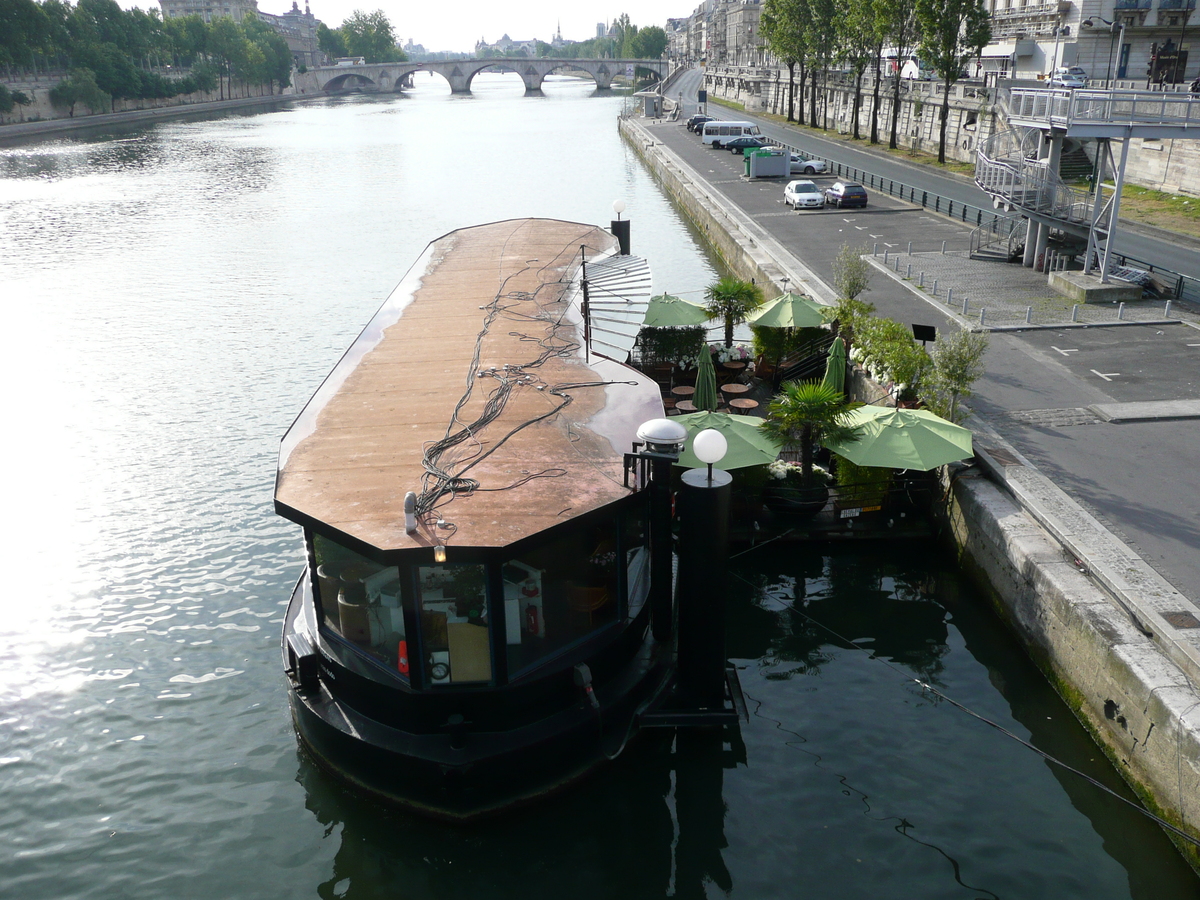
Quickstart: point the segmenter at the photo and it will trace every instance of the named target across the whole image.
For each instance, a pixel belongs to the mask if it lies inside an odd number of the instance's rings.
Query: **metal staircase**
[[[975,182],[992,197],[995,208],[1017,213],[1025,223],[1020,238],[1014,238],[1019,226],[994,223],[972,235],[972,254],[1012,258],[1016,245],[1023,244],[1025,265],[1031,265],[1046,248],[1050,235],[1056,232],[1088,240],[1083,269],[1088,272],[1098,264],[1102,282],[1108,279],[1130,137],[1200,137],[1200,99],[1185,93],[1118,91],[1052,90],[1038,88],[1010,88],[997,103],[997,111],[1009,126],[984,143],[977,152]],[[1067,185],[1060,176],[1063,142],[1068,138],[1097,140],[1097,168],[1092,190],[1080,190]],[[1112,141],[1120,141],[1120,158],[1114,160]],[[1114,176],[1114,184],[1104,184],[1106,171]]]

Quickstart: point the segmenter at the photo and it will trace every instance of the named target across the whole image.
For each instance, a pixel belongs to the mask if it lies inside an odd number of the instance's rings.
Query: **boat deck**
[[[290,519],[323,523],[383,551],[445,544],[478,547],[499,547],[628,494],[622,483],[622,454],[629,449],[637,423],[664,415],[657,385],[636,370],[584,352],[578,277],[582,248],[589,262],[614,254],[617,240],[595,226],[560,221],[520,219],[459,230],[432,242],[307,405],[283,440],[276,491],[276,508]],[[414,490],[429,508],[416,534],[404,532],[404,496]],[[428,473],[427,467],[479,483],[475,492],[438,495],[446,480]],[[449,527],[435,525],[441,515]]]

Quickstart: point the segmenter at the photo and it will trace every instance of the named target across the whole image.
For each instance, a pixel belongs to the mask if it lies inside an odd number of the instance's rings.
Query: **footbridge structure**
[[[633,59],[493,58],[432,62],[384,63],[328,66],[309,69],[319,90],[333,92],[357,88],[385,92],[399,92],[408,81],[408,76],[420,71],[434,72],[445,78],[454,93],[469,93],[472,79],[483,70],[496,69],[516,72],[523,80],[527,93],[539,92],[545,78],[557,70],[584,72],[593,78],[598,89],[608,89],[616,76],[630,74],[639,69],[651,71],[662,81],[669,73],[669,64],[663,60]]]
[[[1013,87],[1007,92],[1007,129],[996,134],[977,151],[975,182],[992,197],[995,207],[1019,213],[1020,218],[999,221],[1007,223],[973,239],[973,249],[982,250],[1004,243],[1008,252],[1024,241],[1023,264],[1042,268],[1052,231],[1087,241],[1084,262],[1085,276],[1098,266],[1101,283],[1108,283],[1130,139],[1135,138],[1200,139],[1200,99],[1183,92],[1021,88]],[[1067,185],[1058,173],[1065,140],[1096,140],[1095,171],[1091,191]]]

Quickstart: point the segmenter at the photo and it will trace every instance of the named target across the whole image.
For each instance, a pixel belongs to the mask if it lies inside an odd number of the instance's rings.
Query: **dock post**
[[[680,691],[686,706],[695,709],[721,710],[724,706],[726,653],[724,620],[727,586],[730,502],[732,477],[725,470],[697,468],[683,472],[678,498],[679,529],[678,604],[678,665]]]

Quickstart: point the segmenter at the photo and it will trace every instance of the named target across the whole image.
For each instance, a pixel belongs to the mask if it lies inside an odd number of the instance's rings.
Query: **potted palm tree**
[[[706,288],[705,295],[706,300],[705,307],[711,320],[722,319],[725,327],[724,346],[730,349],[733,345],[733,332],[735,325],[745,321],[747,315],[762,305],[764,299],[761,289],[751,282],[729,277],[724,277]]]
[[[768,505],[793,512],[814,514],[824,507],[829,495],[827,473],[814,466],[815,446],[825,440],[851,441],[857,438],[858,429],[845,423],[846,414],[862,404],[846,401],[841,391],[821,382],[793,382],[785,383],[779,394],[769,403],[767,415],[762,426],[763,430],[780,442],[785,451],[799,451],[798,472],[795,465],[778,467],[784,476],[775,479],[784,483],[773,486],[769,483],[764,492],[764,500]]]

